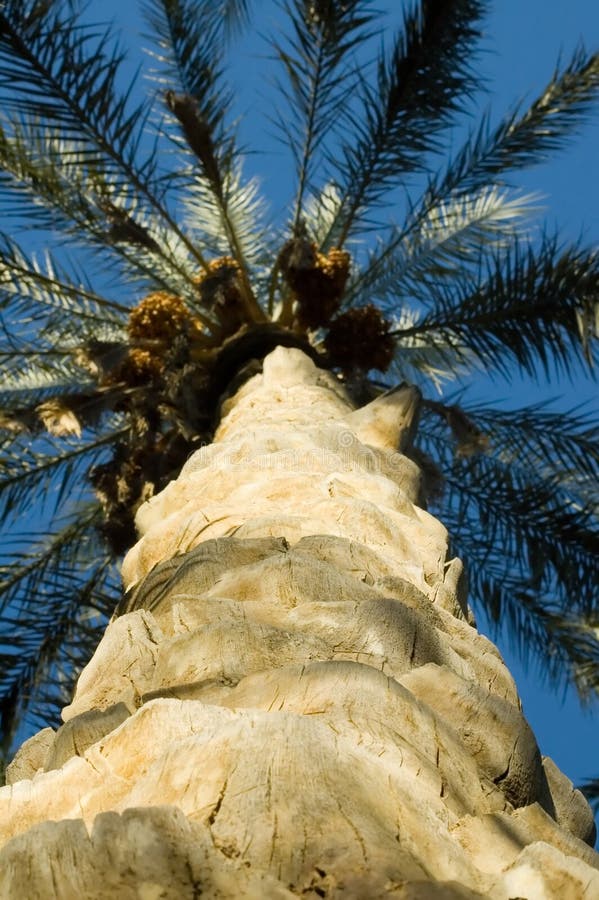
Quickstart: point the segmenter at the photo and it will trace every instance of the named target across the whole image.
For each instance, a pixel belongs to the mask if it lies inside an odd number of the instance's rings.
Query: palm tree
[[[423,502],[446,524],[468,569],[472,602],[499,626],[507,625],[522,651],[539,655],[553,681],[572,680],[585,697],[596,693],[599,682],[597,627],[597,424],[579,409],[560,414],[543,404],[508,410],[469,404],[467,391],[445,393],[449,379],[475,377],[481,365],[501,375],[515,370],[533,378],[592,364],[599,261],[595,249],[528,226],[537,201],[513,188],[512,176],[562,147],[587,117],[599,84],[599,56],[579,48],[529,108],[517,107],[496,125],[485,116],[455,153],[446,149],[479,86],[474,65],[486,4],[475,0],[428,1],[406,9],[399,33],[381,49],[375,10],[369,0],[291,0],[286,7],[287,34],[270,41],[280,69],[278,128],[294,159],[294,195],[279,220],[268,213],[255,181],[247,177],[224,62],[250,12],[241,0],[147,0],[144,11],[153,34],[152,86],[140,102],[137,83],[121,75],[126,60],[110,34],[78,13],[77,2],[4,0],[0,8],[1,192],[10,226],[1,236],[0,298],[2,346],[0,499],[7,542],[0,571],[3,625],[0,666],[2,734],[7,749],[17,731],[54,721],[119,598],[116,562],[135,539],[134,516],[141,505],[168,485],[192,452],[212,439],[221,403],[277,345],[300,349],[334,373],[360,403],[402,380],[417,385],[423,394],[418,437],[409,452],[425,473]],[[16,239],[21,227],[28,228],[27,251]]]

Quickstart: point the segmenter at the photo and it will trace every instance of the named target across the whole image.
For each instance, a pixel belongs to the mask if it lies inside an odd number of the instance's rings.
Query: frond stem
[[[324,56],[324,50],[322,38],[322,31],[314,66],[315,70],[315,76],[311,86],[304,144],[302,153],[297,194],[295,204],[295,212],[293,217],[292,232],[295,237],[300,221],[304,194],[307,182],[308,168],[312,153],[314,136],[314,126],[318,105],[318,98],[322,72],[321,72]]]

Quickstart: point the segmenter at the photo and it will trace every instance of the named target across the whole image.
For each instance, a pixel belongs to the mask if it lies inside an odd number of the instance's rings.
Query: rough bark
[[[589,898],[599,896],[598,855],[589,847],[594,827],[587,803],[550,760],[542,760],[533,735],[522,714],[514,683],[494,645],[476,631],[466,607],[461,564],[448,558],[447,533],[440,523],[418,506],[419,474],[415,463],[397,451],[412,428],[417,397],[403,389],[354,412],[336,381],[296,350],[278,349],[265,360],[264,373],[250,380],[226,406],[214,443],[192,456],[177,480],[139,511],[141,538],[124,561],[123,575],[128,590],[95,655],[82,674],[59,732],[42,731],[21,748],[8,773],[11,784],[0,791],[0,896],[11,898],[327,898]]]

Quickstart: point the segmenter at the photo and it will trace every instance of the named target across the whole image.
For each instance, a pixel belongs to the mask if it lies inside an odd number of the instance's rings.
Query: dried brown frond
[[[426,406],[446,422],[456,442],[455,455],[463,458],[472,456],[478,453],[487,453],[491,447],[491,442],[489,438],[464,411],[459,405],[448,405],[428,399],[425,402]]]
[[[165,97],[167,105],[179,122],[188,144],[202,164],[206,176],[214,183],[219,183],[220,179],[214,145],[209,124],[203,116],[200,110],[196,99],[189,94],[178,94],[171,90],[166,90]]]
[[[5,431],[17,434],[29,431],[35,431],[38,425],[35,415],[31,409],[22,409],[18,410],[0,410],[0,431]]]
[[[454,405],[445,408],[445,418],[457,442],[456,457],[468,457],[478,453],[486,453],[490,447],[490,441],[488,435],[481,431],[459,406]]]
[[[93,339],[74,351],[73,355],[75,363],[86,370],[95,378],[100,380],[109,375],[123,363],[128,353],[128,348],[126,342],[110,342]]]
[[[38,405],[36,409],[37,414],[45,427],[50,434],[58,436],[76,435],[77,437],[81,437],[81,423],[72,409],[58,398],[53,398]]]
[[[234,258],[229,256],[224,256],[210,262],[206,271],[201,273],[195,280],[202,305],[211,310],[218,318],[219,322],[225,333],[230,334],[238,329],[246,319],[242,288],[242,274],[240,266]]]

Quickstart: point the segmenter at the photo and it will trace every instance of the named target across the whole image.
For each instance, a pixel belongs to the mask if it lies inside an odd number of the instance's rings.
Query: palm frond
[[[182,284],[189,287],[198,265],[197,256],[189,253],[189,239],[184,240],[150,210],[131,189],[121,186],[74,142],[63,140],[54,128],[24,119],[19,123],[12,123],[10,132],[0,128],[0,189],[4,194],[7,213],[47,230],[58,228],[72,235],[73,242],[91,247],[119,260],[121,273],[167,289]]]
[[[236,228],[241,210],[249,206],[241,202],[242,192],[247,197],[254,192],[251,187],[241,187],[239,156],[227,120],[233,96],[222,76],[222,65],[225,46],[223,28],[222,4],[209,0],[191,3],[180,0],[150,0],[145,7],[146,16],[159,40],[159,51],[155,54],[162,68],[153,75],[156,81],[167,88],[165,95],[168,109],[181,131],[185,144],[177,143],[178,148],[186,147],[199,165],[199,174],[180,173],[196,196],[204,194],[203,208],[209,207],[212,221],[218,221],[219,230],[226,238],[229,251],[241,266],[245,302],[254,315],[260,316],[247,275],[243,240]],[[243,220],[245,236],[249,230],[250,220]],[[208,229],[208,237],[214,229]]]
[[[331,128],[339,128],[346,117],[347,102],[357,82],[357,63],[350,64],[348,56],[371,37],[368,27],[374,18],[371,0],[352,0],[346,3],[337,3],[324,0],[315,3],[310,0],[290,0],[284,7],[292,34],[284,41],[273,41],[275,53],[286,75],[287,85],[279,84],[285,108],[278,116],[278,121],[285,123],[285,134],[290,140],[297,167],[297,191],[292,218],[292,231],[296,233],[302,216],[305,194],[311,183],[311,174],[319,163],[318,147]]]
[[[222,4],[213,0],[201,0],[194,2],[187,0],[147,0],[143,8],[145,18],[151,28],[150,40],[158,46],[151,54],[158,64],[158,68],[152,71],[152,80],[163,88],[192,97],[196,102],[200,114],[214,133],[223,126],[232,100],[232,91],[224,84],[222,72],[225,50],[223,35],[223,15]]]
[[[230,36],[239,32],[248,25],[250,18],[251,0],[217,0],[220,6],[226,32]]]
[[[532,194],[516,196],[494,186],[487,186],[472,194],[456,195],[431,206],[424,215],[417,211],[379,247],[374,250],[349,287],[346,296],[346,303],[378,300],[392,310],[398,296],[409,295],[413,285],[424,277],[433,278],[461,276],[465,266],[479,260],[482,251],[492,253],[507,245],[516,238],[525,236],[527,220],[538,210],[538,197]]]
[[[542,659],[550,639],[552,677],[559,679],[562,662],[581,690],[587,686],[597,658],[596,636],[590,626],[599,613],[599,507],[596,489],[599,461],[596,421],[575,413],[562,416],[542,408],[527,407],[509,412],[482,407],[466,408],[466,413],[452,421],[453,406],[445,406],[446,415],[440,415],[436,403],[428,403],[424,410],[423,447],[440,462],[446,492],[436,503],[438,513],[454,537],[457,551],[468,560],[471,590],[493,624],[511,629],[524,656],[528,651]],[[477,432],[480,440],[467,442],[466,429]],[[580,658],[576,649],[579,637]]]
[[[596,252],[577,245],[560,249],[556,238],[546,237],[538,248],[515,244],[505,252],[498,255],[487,264],[487,270],[480,280],[464,274],[457,285],[446,285],[424,279],[418,289],[418,299],[433,306],[432,311],[424,314],[413,326],[395,329],[394,334],[399,343],[419,337],[424,342],[446,345],[455,352],[463,350],[489,368],[493,367],[509,377],[512,364],[534,376],[540,368],[547,373],[553,368],[569,373],[576,359],[586,363],[592,350],[581,331],[581,321],[588,321],[594,314],[597,304],[599,257]],[[461,353],[461,360],[466,361],[467,357]]]
[[[476,609],[486,618],[492,635],[496,638],[501,632],[510,634],[510,643],[525,666],[534,666],[535,671],[554,688],[562,688],[569,684],[575,687],[582,702],[596,699],[596,687],[599,676],[599,643],[594,626],[581,614],[564,610],[560,601],[553,604],[550,597],[539,598],[535,591],[522,586],[521,582],[503,567],[486,558],[481,558],[473,534],[463,531],[461,540],[455,542],[454,549],[466,563],[470,588]],[[494,620],[489,616],[489,610],[495,610],[499,618]]]
[[[110,428],[82,441],[71,439],[47,441],[40,438],[33,446],[30,441],[18,435],[12,439],[7,439],[0,444],[0,508],[3,516],[17,516],[27,510],[33,495],[44,510],[54,513],[65,497],[83,492],[86,482],[85,477],[90,466],[101,459],[107,449],[128,433],[129,427],[125,425],[120,428]],[[60,472],[60,479],[55,477]]]
[[[495,451],[506,465],[518,465],[524,457],[527,466],[537,472],[546,473],[551,477],[559,476],[565,481],[596,483],[599,491],[599,420],[580,409],[566,412],[552,411],[548,402],[507,410],[489,407],[483,404],[468,405],[469,414],[476,422],[479,429],[488,435]]]
[[[304,205],[304,217],[308,233],[319,247],[324,244],[328,235],[332,228],[339,213],[342,201],[341,195],[334,181],[328,181],[321,190],[309,194]]]
[[[225,175],[222,187],[228,218],[235,233],[242,257],[251,268],[265,265],[268,261],[267,248],[271,245],[266,222],[266,209],[256,180],[244,181],[239,167],[234,167]],[[215,201],[214,193],[207,188],[205,180],[190,172],[182,193],[182,204],[185,210],[185,220],[188,231],[216,257],[221,257],[230,252],[231,246],[223,227],[221,205]]]
[[[147,176],[153,172],[155,160],[148,158],[140,174],[135,166],[134,159],[146,115],[144,106],[129,113],[127,94],[123,95],[116,88],[120,65],[124,58],[108,32],[98,38],[95,28],[78,24],[72,14],[64,18],[50,7],[45,14],[32,19],[28,14],[33,4],[16,0],[6,0],[0,12],[0,87],[6,94],[5,109],[15,117],[37,118],[56,124],[64,137],[80,144],[82,150],[104,161],[109,170],[128,180],[148,185]]]
[[[431,384],[440,395],[447,385],[467,376],[472,368],[472,360],[466,346],[456,339],[450,345],[440,340],[434,341],[415,335],[399,342],[388,372],[394,383],[405,381],[415,384],[425,391],[429,391]],[[418,319],[417,313],[406,309],[397,316],[392,316],[391,320],[397,330],[408,330],[414,326]]]
[[[432,180],[419,205],[423,215],[427,215],[429,207],[455,192],[470,192],[490,183],[499,184],[508,180],[510,171],[529,167],[540,163],[564,148],[589,120],[592,109],[596,103],[599,86],[599,53],[590,54],[580,46],[563,69],[557,68],[549,83],[537,99],[522,113],[522,102],[495,127],[491,126],[489,115],[484,116],[476,133],[471,135],[457,155],[450,160],[444,172]]]
[[[510,646],[514,647],[524,664],[534,663],[554,687],[574,684],[583,700],[595,694],[599,673],[599,644],[593,624],[596,620],[596,612],[589,621],[583,612],[566,608],[562,593],[557,597],[550,593],[539,595],[538,588],[532,586],[513,569],[513,558],[505,559],[502,554],[500,530],[491,538],[491,546],[479,540],[480,528],[489,522],[464,519],[463,512],[453,515],[445,508],[436,512],[455,536],[452,545],[454,553],[460,557],[466,565],[470,595],[475,611],[484,615],[495,638],[500,632],[509,635]],[[575,580],[570,587],[575,590],[579,582]]]
[[[100,505],[93,503],[75,510],[66,523],[49,535],[35,537],[26,549],[5,550],[0,568],[0,604],[3,610],[0,634],[0,731],[5,747],[24,717],[32,724],[55,722],[61,706],[67,699],[80,669],[90,656],[111,611],[117,587],[116,571],[106,549],[102,547],[97,529],[101,521]]]
[[[43,253],[43,261],[33,254],[28,256],[13,238],[0,232],[0,310],[11,304],[11,318],[19,308],[26,304],[28,316],[32,316],[32,307],[39,306],[44,309],[57,310],[78,320],[88,320],[97,328],[101,323],[117,327],[123,324],[128,308],[116,301],[111,300],[95,292],[83,284],[70,281],[64,270],[48,250]]]
[[[479,86],[471,68],[472,51],[480,35],[480,21],[485,13],[486,3],[473,0],[424,0],[405,13],[403,28],[396,38],[388,59],[384,54],[379,57],[377,83],[373,89],[365,80],[362,87],[362,113],[355,125],[357,136],[355,143],[342,143],[338,168],[343,197],[341,208],[323,246],[343,245],[365,214],[403,174],[427,169],[427,155],[438,150],[438,133],[450,124],[455,113],[463,110],[463,101]]]
[[[0,568],[0,609],[22,609],[31,611],[39,604],[41,595],[52,594],[53,590],[46,580],[49,572],[53,578],[59,575],[53,570],[57,560],[61,560],[65,567],[62,577],[69,571],[77,567],[79,553],[83,552],[86,557],[90,548],[97,552],[99,545],[99,537],[95,530],[101,523],[101,511],[98,502],[88,503],[77,508],[76,513],[54,531],[44,535],[27,535],[27,547],[23,550],[17,536],[13,534],[12,541],[18,548],[10,553],[8,542],[5,549],[6,557]]]
[[[0,132],[0,183],[7,216],[28,218],[32,226],[48,229],[56,225],[67,228],[85,228],[90,235],[98,234],[102,225],[98,210],[90,199],[87,187],[87,171],[74,143],[62,140],[56,131],[42,126],[38,119],[24,119],[2,125]]]
[[[63,16],[51,7],[46,8],[43,14],[31,16],[34,1],[6,0],[0,11],[0,91],[5,109],[15,121],[20,118],[50,124],[59,131],[62,139],[72,141],[91,166],[95,164],[110,177],[116,186],[138,200],[184,242],[192,256],[202,263],[201,255],[179,228],[162,198],[158,168],[158,153],[156,147],[148,153],[141,165],[137,162],[149,113],[148,104],[131,105],[130,98],[134,85],[129,78],[121,80],[130,86],[123,94],[117,87],[124,56],[108,32],[98,36],[95,26],[86,26],[78,23],[73,12]]]
[[[511,558],[512,565],[529,566],[531,595],[535,590],[549,594],[553,590],[566,608],[587,612],[597,608],[599,541],[595,508],[577,506],[572,500],[570,484],[566,493],[553,481],[532,476],[530,472],[515,471],[514,466],[508,467],[488,458],[471,458],[453,467],[452,478],[457,489],[457,474],[467,483],[480,486],[475,502],[483,525],[487,521],[496,523],[503,549]],[[463,502],[467,503],[470,490],[463,488],[465,496]]]
[[[444,172],[432,179],[428,187],[401,228],[397,228],[385,244],[374,252],[353,290],[360,293],[371,285],[380,297],[393,283],[395,269],[402,275],[410,259],[409,248],[418,242],[418,238],[445,209],[459,209],[460,205],[474,209],[479,197],[508,197],[496,188],[505,181],[505,173],[537,164],[565,146],[588,119],[591,108],[596,102],[599,83],[599,54],[588,54],[579,47],[564,70],[557,69],[545,90],[525,111],[521,113],[521,104],[494,128],[490,127],[489,116],[484,117],[476,134],[469,138],[455,158],[451,159]]]
[[[236,200],[236,212],[247,208],[247,204],[240,202],[240,191],[235,192],[235,197],[231,197],[231,188],[235,185],[237,174],[235,170],[238,158],[233,140],[222,139],[222,144],[217,143],[208,122],[202,115],[199,106],[190,94],[180,95],[168,90],[166,97],[168,106],[179,123],[185,140],[197,159],[200,170],[196,195],[201,191],[213,210],[212,218],[218,217],[221,229],[233,258],[238,265],[241,288],[241,298],[250,320],[259,321],[264,319],[264,314],[255,297],[249,278],[247,261],[244,256],[242,240],[236,229],[231,202]],[[247,197],[247,189],[242,188]]]
[[[5,370],[0,377],[0,410],[4,413],[11,412],[23,404],[38,403],[50,395],[70,389],[79,382],[80,386],[85,386],[81,370],[67,357],[52,360],[36,357],[25,359],[11,355],[8,359]],[[93,386],[90,380],[89,387]]]

